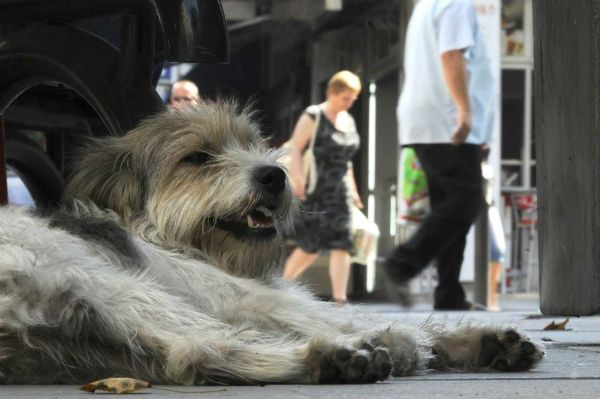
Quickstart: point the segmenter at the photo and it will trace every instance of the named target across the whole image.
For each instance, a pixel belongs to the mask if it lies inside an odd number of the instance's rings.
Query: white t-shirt
[[[482,33],[479,28],[475,9],[471,0],[420,0],[415,7],[409,23],[405,45],[404,64],[405,80],[397,110],[399,125],[399,139],[401,145],[426,143],[449,143],[455,124],[456,109],[444,80],[441,54],[448,51],[464,49],[468,75],[468,88],[472,113],[472,130],[467,138],[466,143],[480,144],[491,142],[495,100],[493,86],[493,76]]]

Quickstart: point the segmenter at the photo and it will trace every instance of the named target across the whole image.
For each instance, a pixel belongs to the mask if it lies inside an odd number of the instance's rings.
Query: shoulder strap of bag
[[[311,137],[307,151],[311,151],[313,150],[316,139],[317,133],[319,126],[321,117],[321,113],[322,111],[320,106],[318,105],[312,105],[305,110],[308,111],[314,112],[315,118],[315,127],[311,136]]]
[[[305,151],[303,159],[305,166],[305,173],[307,186],[306,187],[306,193],[310,195],[313,193],[316,186],[316,183],[318,178],[318,174],[313,151],[319,126],[321,115],[321,109],[318,105],[314,105],[306,109],[316,113],[315,114],[315,127],[308,147]]]

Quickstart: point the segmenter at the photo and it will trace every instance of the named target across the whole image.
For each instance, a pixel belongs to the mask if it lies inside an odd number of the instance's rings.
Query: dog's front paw
[[[323,384],[346,383],[372,383],[386,379],[390,375],[392,368],[391,360],[387,349],[379,347],[375,348],[368,344],[363,344],[360,349],[347,348],[341,347],[332,347],[327,350],[315,349],[309,354],[307,360],[311,373],[313,382]]]
[[[477,359],[477,366],[481,368],[505,372],[524,371],[531,369],[539,362],[544,355],[543,349],[531,342],[524,336],[511,329],[505,331],[501,334],[495,335],[484,335],[481,339],[481,348],[480,353]]]

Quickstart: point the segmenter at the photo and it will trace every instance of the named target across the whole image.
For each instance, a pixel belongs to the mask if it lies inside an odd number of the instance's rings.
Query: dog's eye
[[[201,165],[206,163],[213,159],[212,155],[204,152],[194,152],[183,159],[184,162],[187,162],[192,163],[197,165]]]

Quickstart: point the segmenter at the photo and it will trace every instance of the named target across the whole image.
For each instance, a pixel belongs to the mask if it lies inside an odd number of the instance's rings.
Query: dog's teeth
[[[247,215],[247,223],[250,228],[258,229],[259,228],[263,228],[266,226],[262,225],[264,224],[258,223],[249,215]]]
[[[256,208],[256,211],[258,211],[262,213],[267,217],[272,217],[272,212],[267,208],[263,206],[261,206]]]

